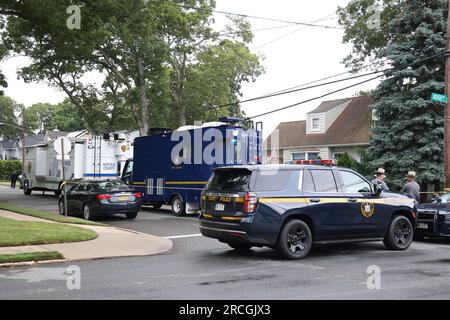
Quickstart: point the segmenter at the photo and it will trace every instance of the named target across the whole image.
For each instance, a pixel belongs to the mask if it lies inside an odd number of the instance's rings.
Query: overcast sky
[[[255,31],[255,37],[253,42],[250,46],[253,51],[264,56],[263,64],[267,72],[256,80],[258,81],[243,86],[243,99],[252,98],[276,91],[285,89],[342,72],[346,70],[341,61],[351,50],[350,46],[342,44],[343,30],[337,30],[292,25],[286,27],[260,31]],[[323,25],[338,26],[334,15],[338,6],[345,6],[350,0],[280,0],[276,1],[264,0],[217,0],[217,10],[292,21],[310,22],[326,18],[328,19],[316,23]],[[4,92],[18,102],[28,106],[38,102],[58,103],[64,99],[65,95],[57,89],[43,84],[26,84],[21,80],[17,80],[17,69],[29,63],[28,59],[24,57],[18,57],[9,59],[1,63],[1,68],[6,75],[9,86]],[[268,135],[280,122],[306,119],[305,114],[318,106],[322,100],[327,100],[352,96],[361,90],[366,90],[374,88],[378,82],[374,81],[322,99],[256,119],[264,122],[264,136]],[[243,108],[247,115],[251,116],[305,100],[346,86],[362,80],[358,79],[351,81],[273,98],[243,104]],[[262,29],[271,27],[286,26],[286,23],[249,19],[253,29]],[[220,14],[215,14],[217,31],[221,29],[227,18]]]

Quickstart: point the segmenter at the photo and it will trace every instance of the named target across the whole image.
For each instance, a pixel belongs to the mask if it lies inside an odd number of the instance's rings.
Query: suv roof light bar
[[[331,166],[336,165],[336,160],[318,159],[316,160],[295,160],[287,162],[287,164],[291,164],[310,165],[326,165]]]

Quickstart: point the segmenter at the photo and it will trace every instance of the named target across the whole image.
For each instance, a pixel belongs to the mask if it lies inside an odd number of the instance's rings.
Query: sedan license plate
[[[118,199],[120,201],[128,201],[128,196],[119,196]]]
[[[217,203],[215,206],[215,210],[218,211],[224,211],[225,207],[225,205],[221,203]]]
[[[418,223],[417,228],[420,229],[428,229],[428,224],[424,223]]]

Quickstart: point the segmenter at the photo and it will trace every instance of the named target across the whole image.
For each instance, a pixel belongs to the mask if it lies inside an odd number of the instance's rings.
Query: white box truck
[[[86,135],[82,138],[75,138],[67,136],[71,143],[71,150],[65,157],[65,174],[68,184],[73,184],[82,179],[113,179],[120,178],[121,170],[126,160],[133,156],[133,140],[136,135],[132,133],[121,133],[117,134],[105,134],[101,136]],[[58,157],[54,149],[54,142],[49,142],[31,146],[25,147],[25,171],[23,189],[25,195],[29,195],[34,191],[52,191],[58,195],[61,190],[61,185],[63,180],[62,169],[62,162],[60,157]]]

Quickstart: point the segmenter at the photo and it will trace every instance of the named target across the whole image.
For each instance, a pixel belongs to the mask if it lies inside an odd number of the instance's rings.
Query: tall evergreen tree
[[[376,61],[387,60],[392,67],[399,68],[392,72],[386,72],[386,77],[371,95],[377,102],[372,106],[377,120],[372,132],[372,137],[369,150],[373,167],[385,166],[392,187],[397,188],[405,182],[405,176],[410,169],[418,172],[418,180],[424,184],[443,182],[443,105],[430,101],[431,92],[444,92],[445,60],[443,56],[421,63],[417,63],[445,51],[446,46],[447,12],[447,0],[406,0],[398,2],[396,10],[389,7],[390,20],[383,20],[381,30],[367,30],[367,32],[383,32],[384,36],[379,38],[370,37],[377,40],[367,52],[359,51],[360,56],[375,57]],[[360,33],[352,38],[360,40],[365,36]],[[353,37],[347,32],[347,41]],[[408,68],[401,68],[411,64],[415,64]],[[346,16],[341,11],[341,19]],[[386,1],[390,5],[394,1]],[[366,5],[371,5],[366,1]]]

